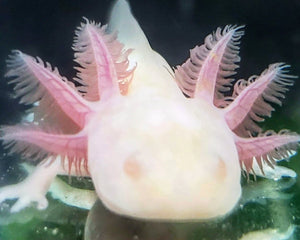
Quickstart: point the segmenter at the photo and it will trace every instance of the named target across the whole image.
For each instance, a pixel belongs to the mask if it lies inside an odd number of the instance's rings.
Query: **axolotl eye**
[[[131,178],[137,180],[143,175],[143,170],[141,165],[138,161],[134,156],[132,156],[128,158],[124,161],[123,168],[124,172]]]

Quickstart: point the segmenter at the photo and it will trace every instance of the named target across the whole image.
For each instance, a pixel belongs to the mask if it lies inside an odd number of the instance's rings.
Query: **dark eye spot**
[[[222,158],[219,157],[219,160],[216,171],[217,177],[220,180],[224,180],[226,178],[227,174],[226,164],[225,163]]]
[[[130,156],[132,157],[127,158],[124,163],[123,168],[124,172],[131,178],[134,179],[138,179],[141,175],[141,167],[140,165],[134,156]]]

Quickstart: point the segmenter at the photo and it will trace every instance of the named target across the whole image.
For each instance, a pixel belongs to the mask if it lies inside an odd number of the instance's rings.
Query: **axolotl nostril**
[[[119,214],[144,219],[184,220],[207,219],[223,216],[231,211],[239,200],[241,193],[240,177],[242,172],[267,176],[277,173],[290,175],[283,168],[275,166],[276,162],[294,155],[300,139],[299,135],[285,130],[278,133],[271,131],[263,132],[257,124],[273,111],[272,103],[280,104],[288,87],[292,85],[295,77],[287,73],[288,66],[282,63],[272,64],[258,76],[251,77],[247,80],[239,80],[232,84],[239,57],[239,41],[244,32],[242,26],[227,26],[207,36],[204,44],[191,50],[189,59],[173,70],[160,55],[152,50],[144,34],[131,13],[127,2],[120,0],[114,6],[108,28],[85,19],[76,32],[74,46],[77,75],[72,82],[61,76],[56,68],[38,58],[34,58],[19,51],[14,51],[7,61],[8,71],[6,75],[15,86],[15,93],[22,103],[33,104],[31,120],[16,126],[3,126],[1,138],[5,146],[12,152],[21,153],[26,159],[42,161],[31,175],[21,183],[0,189],[0,202],[12,198],[19,199],[11,209],[16,212],[35,201],[41,209],[47,206],[45,195],[54,177],[58,174],[82,175],[91,177],[98,196],[107,208]]]

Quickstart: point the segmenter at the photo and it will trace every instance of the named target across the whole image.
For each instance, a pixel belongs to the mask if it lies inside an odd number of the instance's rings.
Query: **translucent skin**
[[[26,180],[18,184],[0,189],[0,203],[7,199],[19,198],[11,210],[16,212],[36,201],[40,210],[48,205],[45,195],[56,174],[84,175],[91,177],[99,197],[109,209],[119,214],[146,219],[158,219],[182,221],[213,218],[227,214],[234,208],[241,195],[240,176],[241,168],[248,173],[260,174],[266,177],[275,176],[279,179],[282,175],[295,176],[294,172],[278,167],[272,168],[276,161],[288,158],[295,154],[300,138],[297,134],[284,130],[277,134],[272,131],[263,132],[257,124],[273,111],[272,103],[280,104],[285,92],[293,83],[293,76],[287,74],[287,65],[280,63],[270,65],[261,75],[239,80],[232,86],[232,79],[239,60],[239,41],[243,33],[242,27],[226,26],[223,30],[219,28],[212,34],[207,36],[204,44],[191,50],[190,58],[174,70],[159,54],[152,50],[143,32],[133,16],[126,1],[118,0],[113,9],[108,28],[85,19],[76,32],[74,44],[77,77],[73,79],[79,86],[61,76],[58,71],[49,64],[14,50],[8,61],[7,75],[15,85],[15,93],[22,103],[30,104],[37,103],[32,111],[33,119],[21,126],[2,126],[0,139],[13,152],[22,153],[27,159],[43,161]],[[233,88],[231,97],[223,93]]]
[[[204,101],[193,101],[182,96],[170,99],[150,94],[145,98],[145,93],[138,96],[131,95],[123,99],[114,99],[107,107],[100,111],[90,123],[89,142],[89,169],[98,194],[108,208],[118,213],[140,218],[155,219],[174,219],[178,220],[211,218],[223,215],[231,210],[239,199],[241,193],[240,180],[240,169],[237,153],[231,132],[228,128],[220,112],[210,106]]]
[[[119,214],[147,219],[184,220],[205,219],[221,216],[231,211],[239,199],[241,194],[240,177],[240,169],[237,152],[232,133],[225,122],[224,113],[203,99],[188,99],[180,91],[171,74],[172,70],[167,63],[159,54],[152,50],[145,36],[134,18],[128,17],[130,13],[127,3],[119,1],[112,12],[110,24],[112,30],[119,30],[119,38],[127,47],[135,50],[128,56],[132,65],[136,64],[133,80],[127,96],[113,98],[99,109],[102,109],[93,116],[89,124],[89,135],[88,149],[90,173],[98,195],[106,207]]]

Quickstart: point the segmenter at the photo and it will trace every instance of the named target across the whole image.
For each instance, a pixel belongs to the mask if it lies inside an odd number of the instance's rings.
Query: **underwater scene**
[[[46,1],[0,0],[0,7],[0,240],[204,240],[300,240],[300,157],[299,153],[300,131],[300,0],[258,0],[247,1],[167,0],[140,1],[136,0],[62,0]]]

